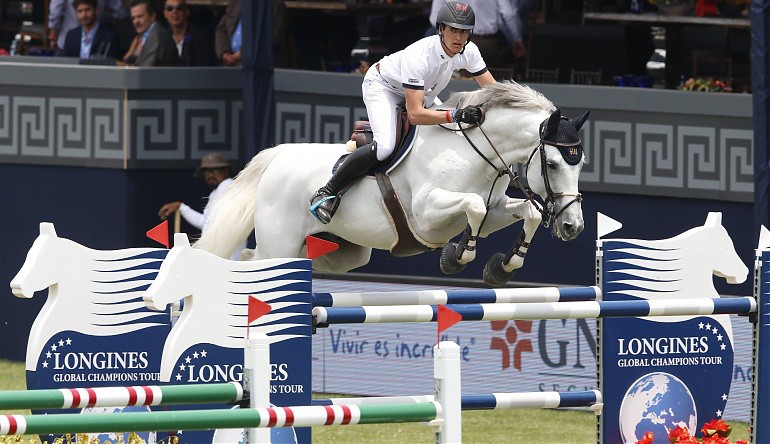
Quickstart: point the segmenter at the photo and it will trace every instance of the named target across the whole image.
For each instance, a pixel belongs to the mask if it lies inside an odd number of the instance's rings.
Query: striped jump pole
[[[25,409],[62,409],[96,407],[151,406],[166,405],[220,403],[234,403],[244,399],[244,389],[240,382],[191,385],[143,386],[86,388],[4,391],[0,391],[0,410]]]
[[[597,389],[588,391],[560,392],[531,392],[509,393],[465,394],[461,397],[462,410],[493,410],[527,408],[572,408],[576,407],[601,408],[602,402],[602,395]],[[324,398],[311,400],[313,405],[376,405],[396,403],[408,403],[429,402],[435,400],[433,395],[415,396],[368,397],[352,398]]]
[[[464,321],[527,320],[624,317],[674,316],[725,314],[745,314],[757,311],[757,303],[753,297],[737,297],[735,298],[715,298],[617,301],[597,301],[519,304],[515,303],[493,304],[456,304],[447,306],[461,315]],[[364,307],[313,307],[313,315],[318,326],[337,324],[409,322],[435,322],[437,318],[437,306],[405,305],[404,306]]]
[[[232,428],[310,427],[314,426],[414,422],[430,422],[441,416],[441,405],[435,402],[421,403],[360,406],[309,406],[224,410],[205,410],[150,412],[111,414],[59,414],[37,415],[0,415],[0,435],[84,433],[94,433],[166,430],[203,430]]]
[[[409,305],[433,305],[487,303],[505,303],[524,302],[528,303],[590,301],[601,299],[601,290],[597,285],[587,287],[552,287],[485,289],[449,290],[402,291],[394,292],[367,292],[313,293],[313,306],[326,307],[351,307],[374,306]]]

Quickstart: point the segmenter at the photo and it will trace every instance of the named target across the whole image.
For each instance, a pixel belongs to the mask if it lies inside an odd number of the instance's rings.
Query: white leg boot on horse
[[[316,219],[325,224],[329,224],[340,203],[340,193],[357,179],[365,175],[377,162],[377,146],[376,141],[354,150],[339,166],[327,183],[312,196],[309,202],[310,206],[309,211]]]

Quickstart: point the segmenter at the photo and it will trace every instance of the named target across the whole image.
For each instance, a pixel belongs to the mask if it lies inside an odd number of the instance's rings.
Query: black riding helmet
[[[459,1],[450,1],[445,4],[438,13],[436,21],[436,29],[440,32],[443,26],[448,26],[459,29],[471,31],[467,42],[470,42],[475,24],[475,14],[472,8],[469,4]],[[462,48],[461,55],[464,51],[465,47]],[[442,38],[442,45],[444,44]]]
[[[472,8],[469,4],[459,1],[450,1],[445,4],[438,13],[436,21],[437,29],[441,23],[442,24],[464,30],[468,30],[472,31],[475,25],[475,14]]]

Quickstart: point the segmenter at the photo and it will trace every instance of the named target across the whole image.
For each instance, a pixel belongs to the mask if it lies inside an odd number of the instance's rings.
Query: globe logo
[[[661,372],[654,372],[643,376],[635,381],[627,391],[620,408],[620,430],[624,443],[634,443],[648,431],[654,432],[654,443],[668,443],[668,432],[678,426],[685,427],[692,432],[696,431],[697,423],[697,415],[696,406],[692,395],[688,388],[682,381],[672,374]]]

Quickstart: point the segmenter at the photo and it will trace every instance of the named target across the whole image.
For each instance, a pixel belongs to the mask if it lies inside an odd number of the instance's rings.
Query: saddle
[[[411,148],[417,128],[409,122],[405,106],[400,106],[397,111],[398,118],[396,128],[396,146],[392,154],[386,159],[376,165],[368,174],[374,175],[382,195],[384,205],[390,216],[391,222],[396,232],[397,239],[390,250],[393,255],[398,257],[415,255],[436,248],[427,245],[416,237],[409,224],[406,214],[387,173],[397,166]],[[355,121],[354,128],[350,141],[355,142],[357,148],[372,142],[374,138],[369,121]],[[334,170],[344,160],[344,156],[337,161]]]

